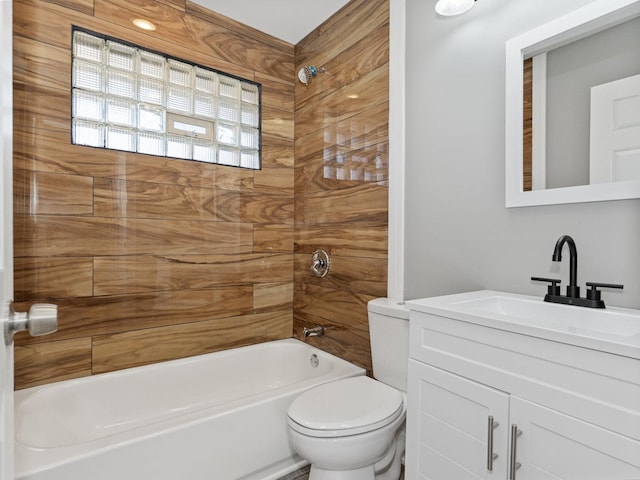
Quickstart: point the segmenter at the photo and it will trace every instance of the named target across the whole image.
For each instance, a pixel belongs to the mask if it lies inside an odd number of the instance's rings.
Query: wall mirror
[[[640,0],[599,0],[510,40],[506,43],[506,207],[513,207],[640,198]]]

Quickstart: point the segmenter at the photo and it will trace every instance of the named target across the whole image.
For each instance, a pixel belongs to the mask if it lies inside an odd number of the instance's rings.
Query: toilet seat
[[[361,376],[330,382],[311,389],[302,394],[292,403],[287,412],[289,426],[301,434],[316,437],[340,437],[360,434],[377,430],[390,424],[405,413],[404,397],[401,392],[382,383],[365,376]]]

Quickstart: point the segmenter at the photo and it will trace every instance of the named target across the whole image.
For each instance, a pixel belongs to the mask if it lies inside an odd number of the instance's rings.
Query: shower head
[[[314,66],[303,66],[298,72],[298,78],[301,83],[307,85],[311,82],[312,78],[317,76],[319,71],[322,75],[326,71],[324,67],[318,68]]]

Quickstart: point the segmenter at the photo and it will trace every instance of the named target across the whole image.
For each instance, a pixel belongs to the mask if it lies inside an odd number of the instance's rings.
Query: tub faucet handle
[[[324,249],[319,249],[312,253],[312,261],[310,270],[313,275],[317,277],[324,277],[328,274],[330,267],[331,263],[329,255]]]

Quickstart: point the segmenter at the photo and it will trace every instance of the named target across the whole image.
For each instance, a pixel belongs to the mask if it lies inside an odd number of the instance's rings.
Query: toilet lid
[[[289,422],[292,428],[296,428],[296,424],[306,429],[317,431],[318,436],[323,436],[321,432],[335,431],[335,435],[355,434],[373,430],[386,425],[401,415],[404,410],[403,405],[403,395],[397,390],[382,383],[365,376],[360,376],[327,383],[315,387],[301,394],[290,406],[288,410],[288,416],[295,424]]]

